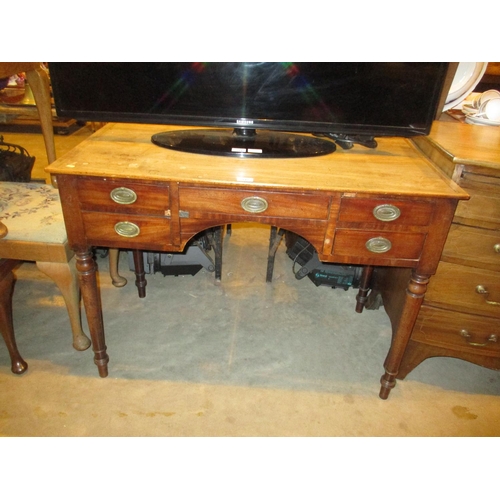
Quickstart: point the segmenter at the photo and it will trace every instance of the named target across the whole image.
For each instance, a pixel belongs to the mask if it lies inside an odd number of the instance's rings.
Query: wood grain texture
[[[260,187],[307,191],[318,191],[331,190],[355,193],[359,192],[398,195],[445,197],[468,199],[467,194],[448,179],[406,139],[396,138],[380,139],[378,148],[374,150],[358,147],[346,151],[339,150],[329,155],[304,159],[244,159],[183,153],[159,147],[151,143],[150,137],[156,133],[181,128],[157,125],[108,124],[48,167],[47,172],[54,174],[86,175],[113,178],[141,179],[214,185]]]
[[[425,359],[438,356],[459,358],[492,369],[500,369],[500,149],[500,128],[471,125],[451,122],[435,122],[429,137],[415,139],[415,143],[444,173],[454,180],[471,195],[470,200],[459,202],[437,271],[431,282],[401,363],[398,378],[403,378]],[[395,321],[401,313],[396,308]]]
[[[356,148],[319,157],[280,160],[237,158],[180,153],[153,145],[150,139],[153,134],[170,129],[164,126],[108,124],[46,169],[57,177],[69,241],[76,253],[83,297],[88,315],[99,320],[89,321],[95,355],[94,360],[102,377],[106,376],[108,363],[95,270],[89,257],[91,246],[107,246],[142,250],[181,251],[194,235],[206,229],[236,222],[255,222],[294,232],[308,240],[316,249],[321,261],[348,264],[408,267],[411,272],[406,289],[397,291],[402,303],[400,320],[394,324],[393,341],[386,361],[380,396],[385,399],[395,384],[395,379],[430,277],[436,270],[458,200],[465,200],[470,196],[424,156],[410,140],[399,138],[381,139],[377,149]],[[110,194],[117,186],[135,192],[137,199],[128,204],[115,203]],[[396,220],[381,220],[374,215],[375,208],[387,204],[402,212]],[[132,237],[120,235],[114,228],[118,222],[133,223],[136,234]],[[370,240],[380,242],[383,237],[391,244],[385,249],[386,243],[371,245]]]

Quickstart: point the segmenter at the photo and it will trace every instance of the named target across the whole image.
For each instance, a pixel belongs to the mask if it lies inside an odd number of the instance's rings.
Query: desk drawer
[[[144,217],[127,214],[101,214],[90,212],[82,212],[85,227],[85,231],[89,244],[119,248],[146,248],[154,250],[160,250],[171,243],[171,236],[170,219],[157,217]]]
[[[412,340],[423,342],[427,344],[445,348],[455,349],[460,352],[470,352],[475,354],[500,355],[500,320],[469,314],[445,310],[423,305],[412,333]]]
[[[500,273],[441,261],[435,275],[431,278],[425,298],[426,302],[440,307],[500,318]]]
[[[347,197],[342,197],[338,221],[343,222],[376,223],[383,222],[394,225],[398,224],[420,226],[427,226],[430,222],[433,210],[433,203],[426,201],[421,201],[401,200],[389,198],[379,198]]]
[[[270,191],[248,190],[211,189],[180,187],[179,191],[180,209],[189,213],[188,217],[197,218],[212,214],[218,214],[244,216],[250,215],[260,217],[280,217],[310,219],[328,219],[330,200],[328,195],[285,193],[277,193]]]
[[[426,233],[413,233],[378,231],[373,231],[351,230],[340,229],[335,232],[335,237],[333,249],[333,255],[340,256],[345,256],[387,259],[419,259],[424,242],[426,237]]]
[[[126,180],[108,180],[87,178],[81,180],[78,184],[79,199],[83,210],[143,214],[165,216],[170,207],[169,192],[168,185],[149,184]]]

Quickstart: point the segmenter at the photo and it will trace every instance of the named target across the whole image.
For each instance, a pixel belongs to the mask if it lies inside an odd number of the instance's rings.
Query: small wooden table
[[[47,171],[57,177],[69,241],[77,256],[77,265],[94,353],[94,359],[101,377],[108,375],[108,356],[105,343],[100,295],[96,280],[96,268],[91,251],[92,246],[171,252],[181,251],[194,235],[208,228],[236,222],[259,222],[297,233],[313,245],[322,261],[343,264],[410,268],[412,272],[406,291],[402,291],[403,313],[397,324],[393,325],[393,337],[381,382],[380,398],[386,399],[394,386],[400,363],[426,290],[430,276],[435,272],[458,201],[469,198],[467,194],[452,181],[448,179],[407,139],[397,138],[380,139],[378,148],[373,150],[357,146],[350,150],[341,150],[326,156],[296,159],[248,159],[190,154],[165,149],[152,144],[150,139],[153,134],[175,128],[161,125],[109,124],[48,167]]]

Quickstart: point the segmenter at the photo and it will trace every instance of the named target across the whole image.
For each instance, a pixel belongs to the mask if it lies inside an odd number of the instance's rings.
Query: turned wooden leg
[[[429,280],[429,276],[412,273],[410,280],[407,287],[405,301],[401,317],[393,334],[391,346],[384,364],[385,372],[381,379],[381,389],[379,395],[381,399],[387,399],[392,388],[395,387],[399,368],[421,305],[423,301]]]
[[[94,353],[94,361],[98,368],[99,375],[105,378],[108,374],[108,364],[109,358],[106,351],[105,339],[100,292],[97,284],[96,273],[97,267],[92,255],[91,248],[76,253],[76,263],[82,296],[83,300],[92,341],[92,346]]]
[[[127,279],[123,277],[119,274],[119,268],[118,264],[119,260],[119,249],[109,248],[109,271],[112,283],[115,287],[124,287],[127,283]]]
[[[214,252],[215,278],[215,284],[217,285],[221,283],[222,267],[223,238],[223,229],[222,225],[217,227],[213,228],[213,231],[211,241]]]
[[[13,323],[12,308],[12,296],[14,285],[14,276],[11,270],[16,265],[17,261],[9,260],[0,260],[0,333],[1,333],[7,348],[11,359],[11,371],[15,374],[22,374],[27,370],[28,365],[21,356],[18,350],[15,338]]]
[[[266,278],[266,282],[271,283],[272,281],[275,260],[275,256],[280,243],[286,230],[280,229],[278,231],[278,228],[274,226],[271,226],[269,246],[268,257]]]
[[[147,280],[145,279],[144,260],[144,255],[143,251],[137,250],[132,251],[133,256],[136,279],[135,284],[138,290],[139,298],[144,298],[146,295],[146,290]]]
[[[439,355],[442,351],[438,349],[433,350],[433,348],[413,341],[410,339],[407,346],[398,371],[397,379],[402,380],[421,363],[429,357],[436,355],[436,351]]]
[[[73,347],[77,350],[82,351],[88,349],[91,343],[89,339],[82,330],[80,302],[80,291],[74,257],[70,262],[66,263],[44,262],[37,262],[37,267],[50,278],[55,282],[61,292],[65,302],[69,317],[73,336]]]
[[[370,289],[370,285],[374,267],[372,266],[365,266],[363,269],[359,287],[358,293],[356,297],[356,306],[355,311],[361,314],[367,301],[368,293]]]

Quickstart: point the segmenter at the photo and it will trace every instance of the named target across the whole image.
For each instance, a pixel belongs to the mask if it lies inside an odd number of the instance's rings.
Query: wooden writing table
[[[94,246],[179,253],[194,235],[208,228],[235,222],[255,222],[272,225],[299,234],[314,246],[321,261],[354,265],[404,267],[412,269],[411,279],[398,296],[403,304],[401,316],[393,324],[393,337],[381,382],[380,398],[386,399],[395,384],[396,375],[431,275],[435,273],[458,201],[469,197],[464,191],[444,175],[406,139],[396,138],[380,139],[376,150],[359,147],[319,157],[295,159],[249,159],[180,153],[153,145],[150,140],[153,134],[175,128],[166,126],[126,124],[109,124],[46,168],[57,179],[70,244],[76,253],[83,300],[87,314],[95,361],[101,378],[108,375],[108,356],[106,350],[100,295],[96,279],[96,267],[90,250]]]

